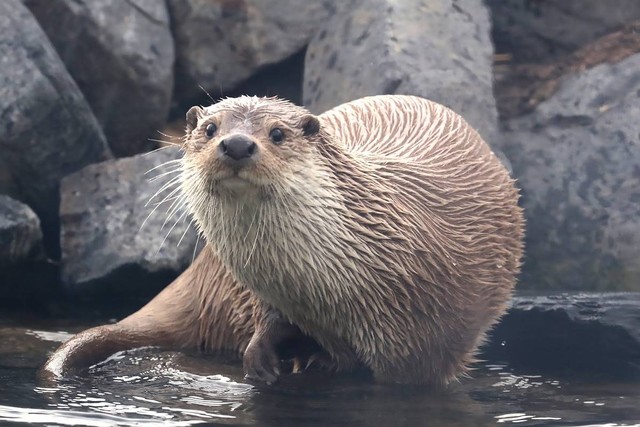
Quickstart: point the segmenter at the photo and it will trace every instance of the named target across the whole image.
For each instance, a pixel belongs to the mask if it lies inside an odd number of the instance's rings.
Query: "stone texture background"
[[[503,154],[520,186],[527,217],[527,254],[519,289],[556,290],[640,290],[640,20],[640,4],[635,0],[614,0],[610,3],[588,0],[362,0],[309,2],[242,0],[93,1],[87,0],[7,0],[0,3],[0,294],[5,302],[18,295],[44,299],[65,295],[128,297],[151,296],[183,270],[192,258],[196,237],[185,216],[158,249],[167,232],[165,206],[158,209],[140,232],[141,223],[153,207],[144,205],[170,174],[150,182],[150,178],[171,170],[172,162],[145,175],[146,171],[179,155],[173,148],[143,155],[159,146],[158,140],[178,143],[185,111],[192,105],[239,94],[281,95],[318,113],[360,96],[385,93],[422,95],[455,109],[476,127],[498,154]]]

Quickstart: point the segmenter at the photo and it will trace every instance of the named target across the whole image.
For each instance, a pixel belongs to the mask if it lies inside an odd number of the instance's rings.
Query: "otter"
[[[280,374],[276,346],[292,324],[322,347],[322,356],[334,370],[348,371],[363,364],[379,382],[442,386],[465,374],[488,330],[505,311],[519,273],[523,248],[523,213],[518,204],[519,193],[512,178],[482,138],[458,114],[439,104],[414,96],[385,95],[368,97],[347,103],[318,116],[287,101],[275,98],[242,97],[226,99],[209,107],[193,107],[188,111],[182,174],[183,194],[199,228],[223,264],[255,297],[258,321],[243,358],[248,377],[271,382]]]
[[[51,356],[43,372],[60,376],[69,369],[96,363],[116,351],[147,345],[235,353],[242,357],[247,377],[272,382],[280,375],[283,343],[303,343],[288,352],[299,365],[314,362],[326,369],[347,373],[364,366],[381,382],[444,385],[466,373],[487,331],[502,316],[515,284],[523,248],[523,214],[517,203],[519,190],[486,143],[459,115],[439,104],[412,96],[374,96],[343,104],[319,116],[278,98],[243,97],[226,99],[207,108],[193,107],[187,114],[182,177],[183,194],[208,244],[192,266],[144,308],[114,325],[101,326],[76,335]]]

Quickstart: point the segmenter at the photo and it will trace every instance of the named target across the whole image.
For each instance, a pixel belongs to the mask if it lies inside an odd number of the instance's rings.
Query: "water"
[[[29,328],[8,325],[0,328],[0,425],[93,426],[168,426],[211,425],[279,426],[286,425],[319,426],[487,426],[510,425],[535,426],[640,426],[640,382],[602,378],[554,376],[537,372],[517,371],[496,362],[482,364],[470,380],[465,380],[444,393],[431,393],[420,388],[376,385],[364,379],[352,377],[328,377],[320,374],[291,376],[273,386],[256,386],[244,381],[240,364],[214,358],[148,349],[141,349],[116,355],[84,375],[51,383],[37,381],[37,368],[58,343],[82,327],[66,325],[62,328],[39,324]]]

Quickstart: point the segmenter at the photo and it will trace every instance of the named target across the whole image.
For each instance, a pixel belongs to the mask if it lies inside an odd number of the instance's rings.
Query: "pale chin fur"
[[[256,185],[252,183],[245,179],[238,176],[233,176],[219,180],[218,184],[217,184],[220,190],[229,192],[232,195],[239,197],[241,197],[245,195],[249,195],[257,191]]]

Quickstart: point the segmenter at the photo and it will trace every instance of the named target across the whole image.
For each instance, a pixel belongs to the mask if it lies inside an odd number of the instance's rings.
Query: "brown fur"
[[[61,346],[49,359],[43,369],[44,376],[59,376],[72,369],[86,367],[101,361],[115,352],[142,346],[157,346],[173,349],[187,349],[218,353],[222,352],[239,355],[244,351],[253,333],[252,311],[255,302],[249,291],[237,283],[207,246],[187,270],[144,307],[135,313],[115,324],[96,327],[78,334]]]
[[[316,118],[304,109],[282,100],[244,97],[228,99],[205,109],[193,108],[188,116],[183,176],[184,196],[204,235],[232,274],[255,294],[260,303],[277,310],[327,350],[338,369],[349,369],[360,362],[370,368],[379,381],[442,385],[464,373],[485,333],[504,312],[519,273],[523,236],[523,214],[517,205],[518,193],[512,179],[491,150],[460,116],[440,105],[412,96],[380,96],[361,99],[338,107]],[[255,140],[259,153],[237,173],[223,162],[217,146],[222,138],[239,132]],[[269,142],[269,131],[277,126],[285,132],[284,144],[276,145]],[[205,137],[204,128],[213,121],[219,129],[211,140]]]

